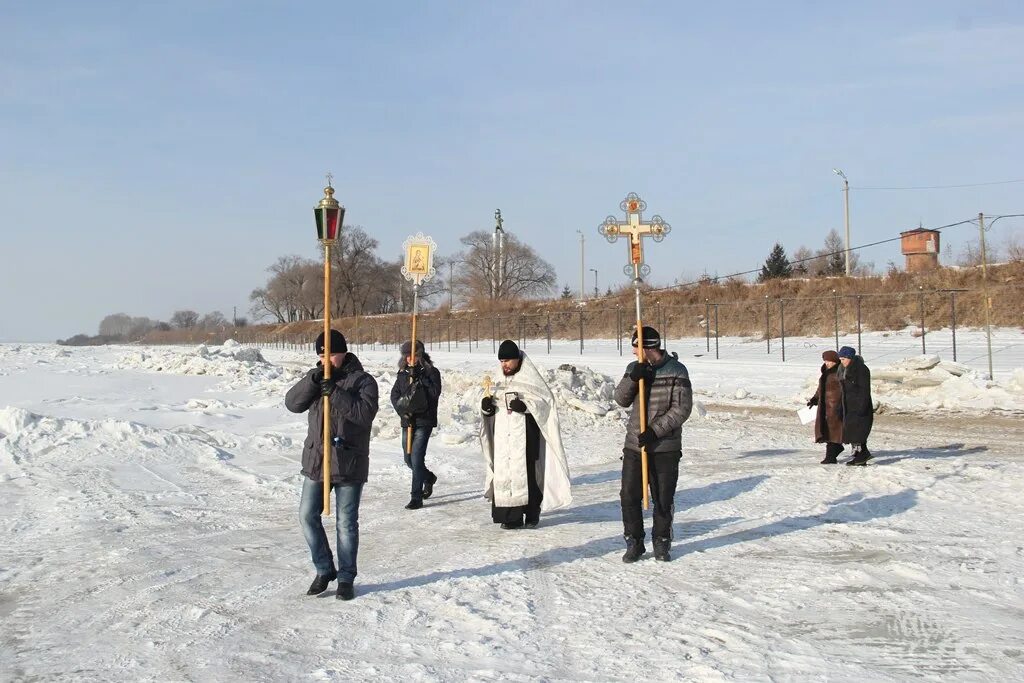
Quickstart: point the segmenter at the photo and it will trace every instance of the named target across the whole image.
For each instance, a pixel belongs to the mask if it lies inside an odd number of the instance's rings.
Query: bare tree
[[[494,301],[552,294],[557,282],[554,268],[535,253],[531,247],[523,243],[513,234],[506,234],[500,263],[493,247],[491,232],[482,230],[470,233],[459,240],[467,248],[454,257],[463,264],[455,284],[467,299],[482,298]],[[502,274],[500,285],[493,275],[500,266]]]
[[[228,322],[225,316],[219,311],[213,311],[203,316],[199,321],[198,326],[205,329],[214,329],[227,326]]]
[[[172,316],[170,320],[171,325],[179,329],[190,329],[195,327],[199,319],[199,314],[191,310],[177,310]]]
[[[105,316],[99,325],[98,334],[102,336],[117,337],[124,337],[128,336],[132,329],[132,317],[124,313],[118,313]]]
[[[792,262],[794,274],[802,276],[812,275],[816,275],[816,271],[812,270],[817,259],[814,256],[810,249],[802,245],[794,252]]]
[[[382,262],[375,252],[379,242],[367,234],[361,226],[344,226],[332,253],[332,303],[335,315],[359,315],[365,313],[371,301],[382,288],[398,284],[380,281]]]
[[[1004,248],[1008,261],[1015,262],[1019,262],[1024,261],[1024,241],[1017,234],[1012,234],[1007,237]]]

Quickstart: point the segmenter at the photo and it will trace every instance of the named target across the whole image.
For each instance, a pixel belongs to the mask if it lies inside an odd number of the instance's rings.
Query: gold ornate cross
[[[647,208],[646,203],[635,193],[630,192],[620,204],[620,209],[626,213],[626,221],[620,221],[610,214],[598,228],[600,233],[610,242],[614,243],[620,236],[627,237],[629,241],[629,263],[625,269],[627,275],[632,275],[635,280],[649,273],[649,267],[644,264],[642,237],[651,237],[657,242],[661,242],[671,230],[671,226],[659,215],[655,215],[647,222],[642,221],[642,214]]]

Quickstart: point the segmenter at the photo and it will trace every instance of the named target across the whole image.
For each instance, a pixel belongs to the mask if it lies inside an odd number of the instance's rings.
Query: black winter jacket
[[[337,483],[367,482],[370,437],[372,422],[378,410],[378,387],[375,379],[365,371],[357,357],[349,352],[345,357],[341,368],[331,374],[338,381],[330,396],[331,428],[334,443],[331,458],[331,481]],[[308,412],[308,429],[302,454],[302,474],[314,481],[323,481],[323,404],[320,387],[313,377],[319,373],[319,368],[314,368],[286,393],[285,404],[288,410],[294,413]]]
[[[415,381],[410,381],[410,372],[405,358],[400,359],[398,375],[391,391],[391,403],[400,417],[402,427],[436,427],[438,402],[442,389],[441,374],[426,355],[417,364],[417,377]]]

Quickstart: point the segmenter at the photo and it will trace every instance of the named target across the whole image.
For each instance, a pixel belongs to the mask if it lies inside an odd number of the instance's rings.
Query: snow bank
[[[232,378],[239,381],[244,387],[278,380],[285,381],[295,381],[302,375],[302,371],[278,366],[268,362],[257,347],[245,347],[233,340],[228,340],[221,346],[208,347],[204,344],[194,348],[172,348],[150,347],[129,352],[113,365],[113,369],[135,369],[184,375],[206,375]]]

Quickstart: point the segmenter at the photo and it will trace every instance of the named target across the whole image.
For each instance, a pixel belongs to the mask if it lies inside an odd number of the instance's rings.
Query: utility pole
[[[449,313],[453,308],[453,269],[454,263],[451,261],[449,261],[449,268],[450,272],[449,279]]]
[[[594,273],[594,299],[598,298],[599,294],[598,285],[598,273],[597,269],[592,268],[588,269]]]
[[[494,266],[492,270],[492,299],[498,299],[503,286],[504,266],[503,260],[504,244],[504,239],[503,220],[501,214],[500,209],[496,209],[494,214],[496,223],[492,240],[492,250],[494,261]]]
[[[849,200],[849,185],[848,180],[844,172],[839,169],[833,169],[834,173],[843,178],[844,188],[844,206],[845,218],[844,222],[845,226],[845,274],[848,278],[851,274],[850,249],[850,223]]]
[[[990,318],[991,306],[991,298],[989,295],[987,283],[987,262],[985,236],[984,217],[983,213],[979,213],[978,217],[980,236],[980,244],[982,260],[983,276],[983,289],[987,346],[989,374],[989,379],[994,381],[991,336],[991,322]]]
[[[576,230],[580,236],[580,277],[579,300],[580,304],[584,301],[585,293],[585,286],[584,282],[585,272],[584,249],[584,244],[585,238],[583,232],[580,230]]]

